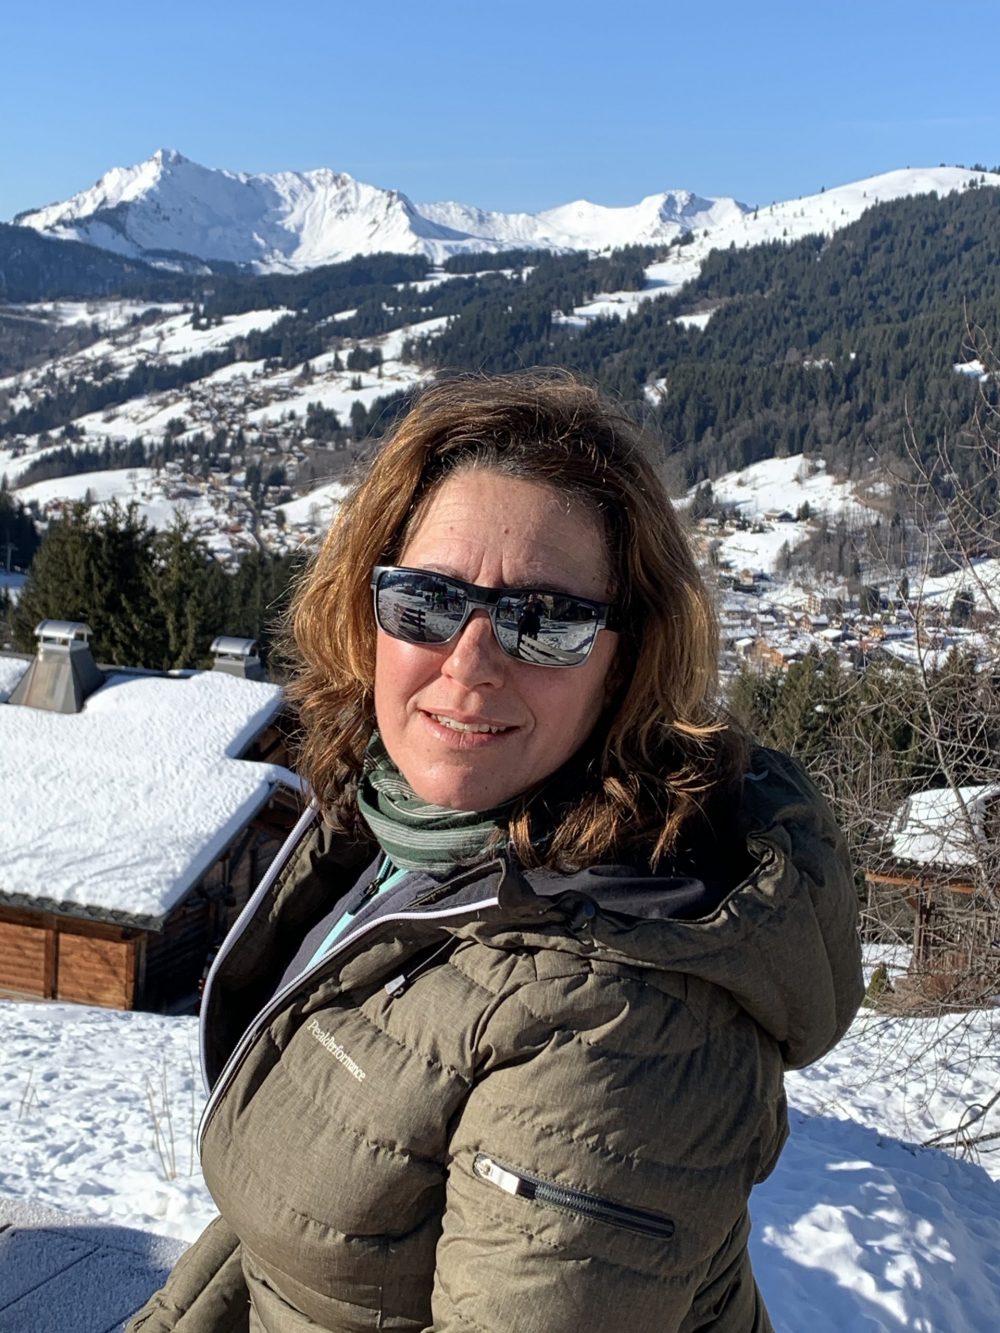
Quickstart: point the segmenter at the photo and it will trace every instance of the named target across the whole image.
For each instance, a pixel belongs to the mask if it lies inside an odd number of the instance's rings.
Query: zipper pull
[[[474,1173],[483,1179],[497,1186],[512,1195],[518,1195],[524,1193],[524,1180],[516,1174],[499,1166],[492,1158],[482,1153],[477,1153],[474,1159],[473,1166]]]
[[[351,916],[357,915],[370,899],[376,895],[380,887],[377,879],[370,882],[361,892],[354,906],[347,909],[347,914]]]
[[[376,873],[361,892],[354,906],[347,908],[347,914],[354,917],[370,900],[378,894],[382,886],[394,869],[393,864],[386,855]]]
[[[458,946],[458,940],[454,938],[449,938],[429,955],[420,962],[407,974],[401,974],[384,985],[383,989],[390,998],[397,998],[401,995],[412,980],[424,972],[444,953],[453,951]]]

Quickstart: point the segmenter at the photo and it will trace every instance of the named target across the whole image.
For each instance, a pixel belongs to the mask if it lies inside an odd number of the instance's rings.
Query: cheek
[[[399,715],[416,684],[416,664],[411,646],[379,633],[377,637],[374,680],[374,693],[376,716],[379,727],[383,731],[392,718]]]
[[[561,736],[570,752],[584,742],[597,723],[607,703],[608,689],[612,682],[610,669],[613,653],[602,653],[599,659],[582,668],[553,673],[553,681],[542,681],[534,702],[535,717],[544,720],[544,725],[557,744]]]

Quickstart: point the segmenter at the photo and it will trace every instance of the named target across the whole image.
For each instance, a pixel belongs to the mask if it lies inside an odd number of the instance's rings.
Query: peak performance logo
[[[333,1035],[323,1030],[313,1016],[307,1025],[307,1030],[358,1082],[363,1082],[366,1077],[366,1073],[347,1053]]]

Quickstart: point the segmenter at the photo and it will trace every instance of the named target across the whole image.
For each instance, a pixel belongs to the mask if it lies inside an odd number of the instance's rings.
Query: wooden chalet
[[[919,1008],[921,1003],[971,1005],[991,1003],[1000,992],[1000,785],[987,784],[931,790],[912,795],[895,814],[891,826],[891,852],[884,865],[867,871],[869,918],[891,926],[899,937],[913,942],[908,973],[895,983],[898,1008]]]
[[[287,768],[287,727],[279,688],[260,681],[259,665],[248,641],[216,640],[214,671],[171,674],[98,669],[89,654],[86,626],[43,621],[36,658],[0,654],[0,775],[10,827],[0,833],[0,997],[68,1001],[125,1009],[179,1012],[194,1009],[207,962],[279,848],[303,806],[297,781]],[[144,816],[148,773],[154,774],[149,818]],[[100,759],[115,781],[94,777]],[[78,857],[66,853],[66,843],[79,844]],[[225,808],[230,788],[237,808]],[[84,817],[66,818],[83,805]],[[113,753],[100,755],[105,740]]]

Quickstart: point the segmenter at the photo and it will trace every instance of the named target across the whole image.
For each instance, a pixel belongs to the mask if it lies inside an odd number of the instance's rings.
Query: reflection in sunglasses
[[[376,617],[382,631],[413,643],[444,644],[455,638],[474,609],[487,610],[496,640],[507,655],[521,662],[560,667],[581,665],[590,653],[599,629],[606,625],[610,608],[605,604],[567,594],[538,591],[513,592],[488,588],[416,570],[393,567],[377,567],[373,574]]]

